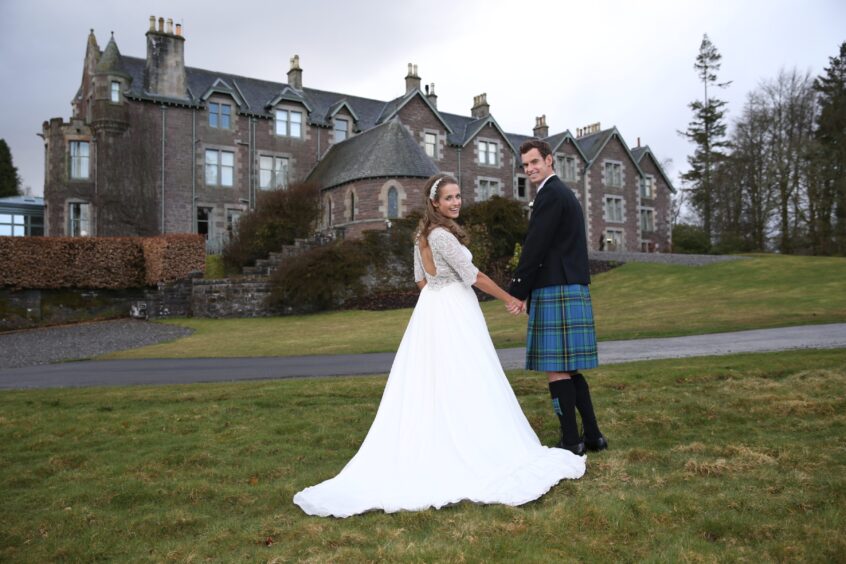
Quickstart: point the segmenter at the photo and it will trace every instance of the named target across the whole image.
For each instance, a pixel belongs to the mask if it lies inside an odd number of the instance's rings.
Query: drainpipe
[[[256,117],[250,117],[250,151],[251,155],[250,162],[250,174],[248,200],[248,211],[254,210],[255,190],[255,168],[254,170],[256,152],[255,151],[256,125]]]
[[[460,189],[462,188],[461,183],[462,182],[461,175],[461,146],[456,149],[457,153],[457,164],[458,162],[457,170],[459,187]]]
[[[197,233],[196,219],[197,215],[196,210],[196,142],[196,107],[192,111],[192,139],[190,160],[192,173],[191,211],[191,218],[190,222],[192,227],[192,233]]]
[[[160,230],[161,234],[165,234],[165,136],[166,114],[166,108],[164,104],[161,107],[162,124],[161,141],[161,226]]]

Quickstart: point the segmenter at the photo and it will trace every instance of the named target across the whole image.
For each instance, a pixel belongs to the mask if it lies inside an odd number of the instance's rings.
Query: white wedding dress
[[[470,252],[448,231],[437,227],[428,238],[438,274],[432,277],[422,269],[419,250],[415,244],[415,279],[427,279],[397,352],[376,417],[360,449],[337,476],[296,494],[293,501],[310,515],[345,517],[376,509],[389,512],[438,508],[461,501],[519,505],[539,498],[561,479],[577,479],[585,473],[585,459],[566,450],[542,446],[524,415],[502,369],[472,286],[478,271],[472,264]]]

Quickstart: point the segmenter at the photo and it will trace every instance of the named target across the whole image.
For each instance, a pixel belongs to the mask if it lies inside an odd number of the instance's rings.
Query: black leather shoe
[[[580,442],[573,445],[564,445],[562,440],[556,444],[556,448],[559,448],[567,450],[578,456],[585,455],[586,451],[586,447],[584,442]]]
[[[592,441],[584,440],[584,444],[587,450],[596,452],[604,450],[608,448],[608,443],[606,439],[602,434],[596,441]]]

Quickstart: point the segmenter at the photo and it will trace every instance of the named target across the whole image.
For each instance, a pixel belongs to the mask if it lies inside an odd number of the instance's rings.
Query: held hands
[[[514,315],[517,315],[526,311],[526,306],[525,302],[511,296],[511,299],[506,302],[506,308],[508,312]]]

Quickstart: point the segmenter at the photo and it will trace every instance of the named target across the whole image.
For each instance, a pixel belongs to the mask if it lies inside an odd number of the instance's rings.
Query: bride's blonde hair
[[[469,238],[462,228],[452,219],[440,214],[434,206],[433,202],[439,200],[442,189],[446,186],[451,185],[458,185],[457,180],[452,176],[445,174],[438,174],[429,178],[424,187],[424,194],[425,200],[423,216],[418,225],[416,236],[426,238],[433,229],[437,227],[441,227],[450,231],[464,246],[469,242]],[[434,185],[434,195],[432,189]]]

